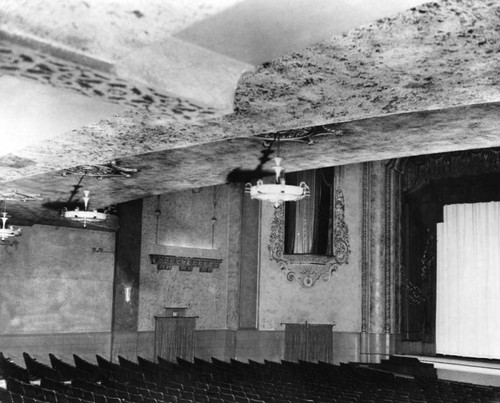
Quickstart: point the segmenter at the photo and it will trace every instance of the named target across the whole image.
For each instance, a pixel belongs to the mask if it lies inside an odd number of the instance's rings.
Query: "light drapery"
[[[500,202],[461,204],[445,206],[443,213],[444,222],[437,225],[437,284],[436,319],[436,352],[441,354],[485,358],[500,358],[500,308]]]
[[[328,362],[332,362],[333,352],[333,339],[332,332],[333,324],[289,323],[285,325],[285,360],[290,361],[294,361],[301,360],[313,362],[319,361]]]
[[[194,356],[194,334],[196,322],[196,317],[156,317],[155,340],[155,354],[171,362],[176,362],[177,357],[187,360],[192,360]]]
[[[313,253],[313,249],[316,229],[316,209],[319,207],[317,201],[319,193],[317,187],[317,176],[314,170],[295,172],[295,180],[296,184],[303,182],[307,183],[310,190],[310,197],[304,199],[297,203],[288,203],[286,208],[290,209],[289,215],[294,218],[288,221],[287,232],[287,239],[289,243],[287,250],[292,251],[296,254],[306,254]]]
[[[327,362],[331,362],[333,357],[333,348],[332,325],[322,324],[313,324],[308,326],[308,331],[307,360],[313,362],[320,361]]]
[[[285,346],[284,359],[288,361],[304,360],[305,362],[307,359],[307,328],[306,324],[293,323],[289,323],[285,325]]]
[[[297,185],[301,182],[305,182],[308,186],[310,190],[310,197],[304,199],[299,202],[290,202],[286,203],[286,234],[285,239],[286,243],[285,248],[286,253],[295,254],[323,254],[332,255],[333,206],[332,201],[333,175],[330,170],[322,170],[321,169],[296,172],[289,175],[290,182]]]

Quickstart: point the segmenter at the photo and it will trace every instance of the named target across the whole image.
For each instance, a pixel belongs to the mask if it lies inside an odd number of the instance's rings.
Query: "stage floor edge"
[[[458,357],[452,358],[437,356],[403,355],[396,354],[396,356],[405,357],[412,357],[417,358],[420,362],[433,364],[437,371],[438,379],[470,383],[480,385],[500,387],[500,363],[489,362],[485,361],[461,359]]]

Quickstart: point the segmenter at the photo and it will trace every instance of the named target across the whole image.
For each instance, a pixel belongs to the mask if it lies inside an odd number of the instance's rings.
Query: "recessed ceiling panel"
[[[179,38],[247,63],[255,65],[270,61],[289,52],[297,51],[318,41],[329,39],[335,35],[374,21],[379,18],[392,16],[413,6],[425,3],[424,0],[274,0],[247,0],[224,10],[219,13],[198,22],[174,35]]]

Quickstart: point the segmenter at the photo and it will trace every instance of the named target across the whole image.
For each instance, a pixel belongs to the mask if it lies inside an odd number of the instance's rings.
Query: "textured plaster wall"
[[[238,186],[223,185],[173,193],[144,199],[140,285],[139,318],[139,331],[150,331],[154,329],[154,316],[164,315],[164,307],[188,307],[187,316],[199,316],[196,329],[214,329],[235,328],[238,322],[238,296],[242,190]],[[211,273],[202,273],[196,268],[191,272],[180,272],[176,266],[169,270],[157,270],[157,266],[150,264],[150,254],[157,254],[222,259],[220,266]],[[155,214],[158,209],[161,213]]]
[[[362,188],[361,184],[362,172],[361,164],[355,164],[336,168],[336,184],[343,189],[345,200],[345,218],[349,229],[351,253],[348,264],[340,266],[339,270],[332,275],[328,282],[319,281],[311,288],[303,288],[296,282],[288,281],[275,262],[270,260],[268,248],[274,207],[266,202],[262,204],[262,213],[260,267],[259,330],[284,330],[280,323],[295,322],[326,323],[335,323],[334,332],[360,332],[361,322],[361,212]]]
[[[0,247],[0,266],[2,270],[2,278],[0,285],[0,335],[16,334],[20,335],[60,333],[107,332],[111,331],[111,323],[115,237],[115,233],[47,226],[35,225],[31,227],[25,227],[23,234],[17,241],[16,246]],[[92,253],[95,246],[111,253]]]

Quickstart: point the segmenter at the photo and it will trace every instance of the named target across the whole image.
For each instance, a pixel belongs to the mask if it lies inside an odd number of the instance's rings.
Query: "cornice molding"
[[[156,265],[158,270],[171,270],[174,266],[178,267],[179,271],[192,272],[194,268],[199,268],[199,273],[212,273],[214,269],[218,269],[223,259],[217,259],[194,257],[186,257],[169,255],[149,254],[150,258],[151,264]]]

